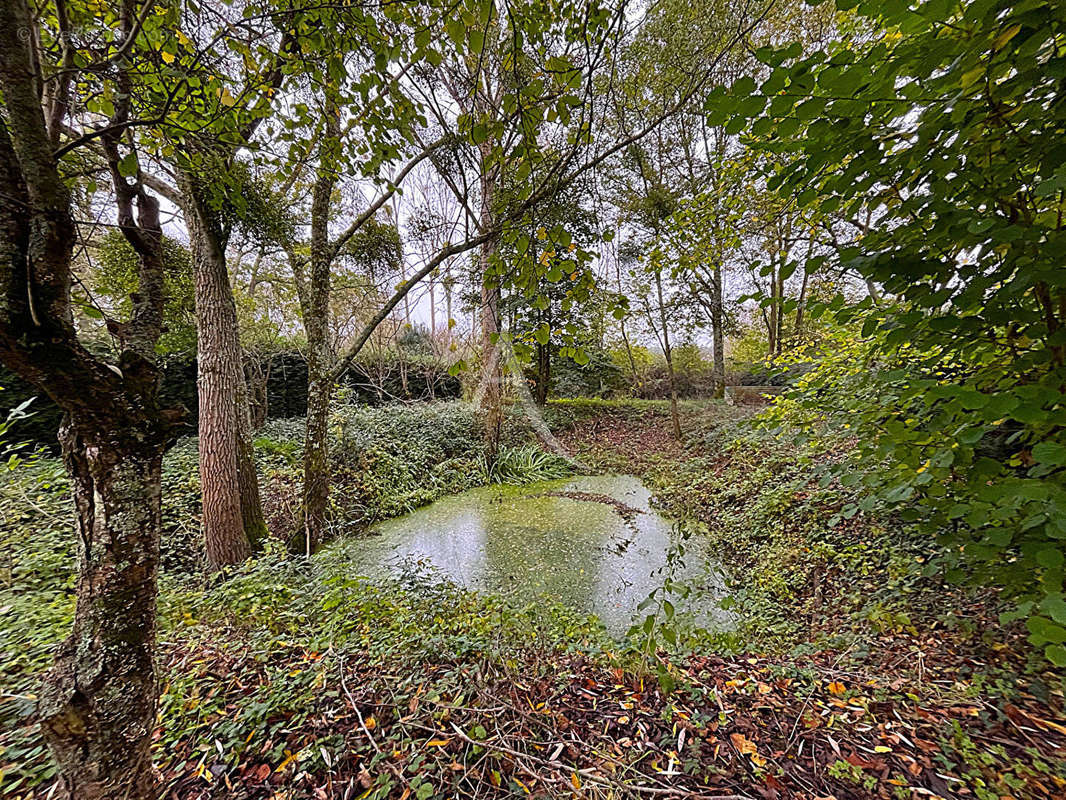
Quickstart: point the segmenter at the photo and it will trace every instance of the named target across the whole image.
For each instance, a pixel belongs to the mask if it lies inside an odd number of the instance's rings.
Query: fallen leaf
[[[756,745],[740,733],[731,733],[730,738],[735,748],[742,754],[752,754],[758,752]]]

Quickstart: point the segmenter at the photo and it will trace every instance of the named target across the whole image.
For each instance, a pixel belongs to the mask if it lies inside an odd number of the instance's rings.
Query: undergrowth
[[[565,461],[528,443],[526,430],[519,424],[507,425],[496,463],[490,466],[482,454],[483,445],[472,405],[457,402],[371,407],[340,403],[333,408],[330,419],[331,500],[330,523],[335,536],[361,530],[371,523],[407,513],[446,495],[494,482],[517,484],[566,476],[571,470]],[[284,538],[298,527],[298,481],[303,430],[303,420],[279,420],[268,423],[256,445],[259,452],[269,452],[281,459],[265,472],[268,489],[266,502],[271,531]]]
[[[256,438],[256,458],[274,541],[266,552],[223,584],[203,578],[197,443],[194,437],[181,440],[165,455],[162,475],[161,606],[168,647],[191,647],[196,636],[215,637],[223,618],[254,635],[267,652],[284,629],[295,634],[295,619],[306,636],[326,649],[337,631],[306,627],[311,621],[362,620],[396,643],[412,644],[414,637],[398,638],[399,626],[437,628],[443,638],[431,635],[425,641],[456,651],[460,640],[481,641],[468,623],[475,618],[485,621],[484,636],[532,635],[521,614],[501,619],[512,612],[469,595],[439,596],[421,586],[416,593],[399,585],[351,583],[345,575],[343,546],[324,552],[310,568],[304,560],[288,557],[278,541],[294,523],[301,464],[303,420],[271,420]],[[73,614],[76,555],[68,481],[60,460],[41,453],[26,457],[0,477],[0,786],[8,791],[47,779],[53,771],[33,719],[41,673],[51,663],[54,646],[69,632]],[[457,403],[371,408],[340,404],[332,415],[330,428],[333,481],[331,517],[334,535],[362,532],[370,523],[410,511],[441,496],[492,482],[522,483],[567,475],[569,464],[523,441],[519,433],[512,433],[492,470],[485,465],[471,407]],[[438,601],[458,612],[433,622],[428,615]],[[275,684],[279,698],[296,690],[280,678]],[[344,608],[328,608],[332,598]],[[179,680],[173,691],[184,691]]]
[[[929,796],[1052,797],[1064,790],[1060,687],[1029,676],[1025,683],[936,641],[978,621],[954,595],[913,568],[930,555],[930,545],[875,511],[852,511],[855,489],[815,480],[817,461],[833,451],[804,452],[736,424],[733,411],[705,405],[691,410],[685,447],[660,436],[667,419],[663,405],[635,409],[560,403],[594,427],[599,450],[635,465],[668,509],[690,515],[732,571],[740,628],[732,642],[742,655],[642,653],[606,639],[598,624],[542,599],[528,606],[458,588],[413,565],[398,578],[364,580],[352,566],[358,537],[341,537],[309,560],[289,555],[277,542],[241,567],[208,579],[185,557],[196,530],[195,442],[181,442],[166,458],[164,562],[160,601],[161,714],[154,755],[168,797],[184,799],[302,797],[473,797],[802,796],[882,798]],[[38,674],[70,624],[73,557],[65,479],[56,462],[40,458],[0,481],[5,580],[0,595],[0,763],[5,797],[47,791],[52,768],[31,719]],[[474,434],[467,408],[445,405],[380,420],[369,410],[345,409],[334,418],[334,464],[347,466],[352,518],[366,520],[473,481],[540,475],[561,466],[511,438],[492,477],[466,445]],[[271,423],[256,444],[262,476],[292,476],[299,467],[299,421]],[[857,651],[872,641],[886,649],[880,662]],[[418,495],[419,476],[434,473],[443,477]]]

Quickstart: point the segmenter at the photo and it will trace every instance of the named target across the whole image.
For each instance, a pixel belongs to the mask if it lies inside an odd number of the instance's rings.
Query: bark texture
[[[311,220],[310,262],[306,275],[295,256],[293,262],[307,343],[308,390],[305,434],[303,495],[304,551],[309,556],[324,539],[330,486],[328,435],[328,415],[333,386],[332,370],[334,357],[330,339],[329,318],[332,264],[340,244],[330,242],[328,230],[332,193],[337,180],[333,155],[339,145],[339,111],[331,101],[326,108],[324,121],[326,133],[312,194]]]
[[[246,354],[244,361],[244,372],[248,395],[248,405],[252,432],[261,430],[269,414],[268,385],[270,374],[270,365],[254,355],[250,356]]]
[[[253,538],[246,529],[246,513],[253,521],[263,514],[247,507],[259,493],[256,487],[253,497],[250,485],[256,478],[247,474],[250,464],[250,445],[241,441],[250,432],[235,304],[229,280],[222,235],[215,227],[214,214],[200,197],[193,177],[185,176],[182,181],[186,223],[190,233],[196,274],[195,285],[198,354],[199,460],[202,501],[202,523],[209,566],[213,569],[242,562],[253,553]],[[245,478],[241,479],[241,463],[244,462]]]
[[[243,377],[243,371],[239,371],[237,378],[237,447],[239,496],[243,531],[253,552],[261,549],[268,535],[268,530],[263,511],[258,475],[255,468],[254,451],[254,435],[255,427],[252,420],[251,403],[247,384]],[[240,370],[241,353],[238,353],[237,366]]]
[[[0,5],[0,210],[0,361],[47,394],[66,413],[60,439],[75,502],[79,566],[73,627],[43,683],[37,708],[43,735],[57,763],[58,796],[87,800],[110,798],[145,800],[159,796],[150,758],[151,733],[155,723],[157,690],[153,664],[160,523],[160,467],[162,455],[183,413],[159,407],[154,345],[160,333],[164,297],[158,203],[144,192],[139,172],[130,180],[118,174],[116,138],[100,137],[104,158],[113,175],[118,225],[139,256],[139,287],[127,322],[108,321],[121,349],[116,363],[107,363],[88,352],[78,339],[71,308],[72,254],[76,238],[70,193],[58,169],[54,149],[66,116],[72,76],[63,72],[47,124],[35,84],[33,41],[22,34],[33,29],[33,16],[25,0],[10,0]],[[111,124],[121,125],[129,112],[123,59],[116,60],[116,110]],[[129,1],[121,7],[121,29],[129,33],[135,6]]]
[[[76,510],[80,568],[77,589],[77,609],[73,631],[59,649],[55,663],[45,677],[38,710],[44,734],[51,747],[68,796],[82,800],[155,797],[157,786],[151,763],[151,734],[155,725],[158,691],[153,661],[161,515],[160,469],[163,449],[157,441],[111,440],[97,436],[92,422],[79,422],[76,415],[69,415],[60,434],[64,460],[71,478]]]
[[[538,406],[544,407],[547,402],[551,377],[551,344],[542,344],[538,342],[536,346],[536,364],[535,399]]]
[[[325,533],[329,493],[328,413],[332,392],[332,381],[329,372],[332,361],[328,348],[323,341],[317,341],[313,344],[308,336],[308,405],[306,422],[304,464],[304,540],[305,554],[309,556],[323,540]]]
[[[498,278],[492,272],[497,246],[496,236],[482,243],[479,253],[478,267],[481,280],[480,329],[480,350],[481,356],[479,420],[483,430],[485,458],[491,467],[498,457],[503,417],[503,366],[499,354],[500,314],[499,308],[501,295]],[[495,205],[495,194],[500,168],[492,163],[492,146],[487,142],[481,146],[482,167],[480,181],[480,226],[482,231],[494,230],[496,224]]]

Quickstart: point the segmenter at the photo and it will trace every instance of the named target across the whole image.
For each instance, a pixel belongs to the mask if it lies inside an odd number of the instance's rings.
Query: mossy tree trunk
[[[328,435],[328,415],[333,385],[330,373],[331,360],[322,342],[312,343],[308,336],[308,404],[305,434],[304,471],[304,513],[305,553],[309,556],[325,537],[330,485]]]
[[[538,406],[544,407],[547,402],[551,377],[551,360],[550,343],[544,344],[538,342],[536,346],[536,362],[537,366],[535,388],[535,400]]]
[[[113,90],[115,112],[98,141],[113,182],[118,226],[138,255],[138,289],[127,321],[107,320],[119,350],[114,364],[90,353],[77,337],[71,298],[73,249],[77,239],[71,194],[55,156],[57,144],[66,133],[66,100],[47,117],[35,84],[40,53],[34,50],[35,13],[24,0],[8,0],[0,5],[0,226],[0,360],[23,379],[35,385],[65,412],[60,440],[75,502],[79,563],[73,627],[44,680],[37,708],[43,734],[58,768],[58,795],[81,800],[148,800],[160,794],[149,755],[157,701],[154,655],[162,455],[183,418],[183,410],[160,407],[158,393],[160,373],[154,348],[161,332],[164,297],[162,242],[158,201],[146,193],[136,155],[122,135],[130,116],[130,86],[125,55],[117,58],[107,76],[93,76]],[[79,85],[74,67],[56,72],[57,96],[65,98]],[[121,35],[133,36],[136,4],[126,1],[119,10]],[[119,168],[120,158],[135,160],[134,174]]]
[[[79,555],[74,630],[57,651],[55,663],[45,677],[38,708],[43,732],[50,746],[68,795],[79,800],[104,800],[108,798],[155,798],[158,789],[151,762],[151,736],[156,720],[158,690],[154,666],[154,650],[161,505],[160,475],[163,446],[156,436],[138,437],[128,430],[120,436],[100,435],[99,426],[70,413],[60,434],[64,460],[72,481]]]
[[[340,245],[329,240],[329,225],[333,191],[337,180],[336,161],[339,149],[340,115],[336,103],[329,97],[323,115],[324,132],[316,178],[312,190],[309,259],[306,270],[299,257],[291,255],[307,346],[308,377],[303,470],[303,526],[305,555],[310,556],[325,537],[330,486],[328,432],[328,416],[333,388],[332,368],[335,360],[329,330],[332,265]]]
[[[485,458],[490,466],[495,463],[499,452],[503,418],[503,366],[499,353],[500,315],[499,309],[501,296],[499,277],[494,274],[498,238],[491,237],[481,245],[478,260],[478,271],[481,283],[480,326],[480,348],[481,362],[478,415],[483,434]],[[493,144],[488,141],[479,146],[481,158],[479,225],[482,231],[493,230],[496,224],[495,205],[499,166],[493,163]]]

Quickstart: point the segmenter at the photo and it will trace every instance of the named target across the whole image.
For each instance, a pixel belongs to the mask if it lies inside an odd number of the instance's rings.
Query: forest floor
[[[416,798],[747,798],[754,800],[881,798],[1060,798],[1066,796],[1066,730],[1061,679],[1029,656],[1020,630],[998,624],[996,596],[944,587],[912,569],[929,548],[886,520],[838,514],[847,497],[837,488],[817,489],[809,465],[786,445],[752,434],[739,422],[746,412],[715,403],[685,403],[683,444],[670,439],[664,403],[562,402],[549,408],[549,421],[565,444],[593,469],[640,474],[665,509],[694,520],[697,535],[710,537],[733,575],[737,630],[691,645],[660,640],[649,656],[611,639],[594,623],[547,603],[520,608],[415,573],[392,585],[370,585],[353,575],[345,550],[359,540],[342,540],[308,562],[272,549],[221,581],[165,579],[161,596],[161,709],[155,754],[165,797],[183,800],[214,798]],[[0,764],[24,786],[0,783],[4,797],[47,796],[49,783],[38,742],[29,734],[0,745]],[[26,689],[6,695],[7,703],[32,703]]]
[[[812,557],[812,542],[781,526],[758,543],[773,552],[774,570],[743,555],[753,540],[722,542],[724,556],[739,578],[764,588],[746,593],[738,611],[742,619],[766,616],[698,655],[678,650],[640,659],[557,610],[546,627],[539,614],[495,609],[477,625],[472,618],[486,612],[481,600],[462,593],[415,613],[423,643],[419,657],[378,628],[380,615],[349,623],[361,629],[367,651],[315,649],[297,639],[287,647],[271,646],[271,667],[266,671],[250,646],[209,645],[171,652],[179,668],[217,704],[206,729],[193,727],[169,744],[171,797],[544,797],[837,798],[1057,798],[1066,796],[1066,728],[1060,679],[1029,660],[1017,630],[1002,631],[994,619],[995,598],[927,588],[879,562],[865,569],[862,554],[884,544],[888,531],[859,518],[846,524],[834,546],[848,554],[840,560]],[[815,515],[781,499],[783,485],[798,478],[779,463],[783,452],[752,453],[752,442],[726,449],[746,412],[717,404],[684,404],[685,443],[671,439],[664,404],[559,404],[549,414],[564,443],[593,469],[641,474],[667,509],[712,521],[727,509],[734,516],[806,515],[808,529],[826,527],[834,505],[817,496]],[[210,740],[210,725],[229,725],[233,714],[282,674],[307,675],[313,702],[291,705],[290,718],[262,743],[252,730],[241,762],[227,762]],[[875,615],[849,597],[858,582],[891,583],[881,591],[861,590],[867,598],[908,594],[901,603],[880,602]],[[761,572],[786,570],[804,579],[785,587]],[[815,586],[798,563],[818,560],[825,568]],[[725,494],[707,489],[743,474],[750,480]],[[212,636],[218,642],[246,641],[246,635]],[[422,601],[442,590],[423,587]],[[967,624],[951,626],[942,620],[955,616]]]
[[[993,591],[966,591],[915,569],[934,555],[936,548],[891,520],[839,515],[849,496],[838,486],[822,489],[814,467],[848,442],[828,442],[821,453],[800,452],[769,435],[754,433],[741,421],[753,411],[712,403],[683,406],[684,443],[670,437],[667,407],[615,406],[583,417],[581,411],[559,436],[565,445],[592,467],[640,474],[666,510],[698,522],[732,572],[741,628],[736,644],[743,657],[684,660],[686,674],[710,667],[734,759],[734,776],[745,776],[737,793],[755,797],[976,797],[981,798],[1066,797],[1066,719],[1061,672],[1053,672],[1025,645],[1023,628],[999,622],[1003,605]]]

